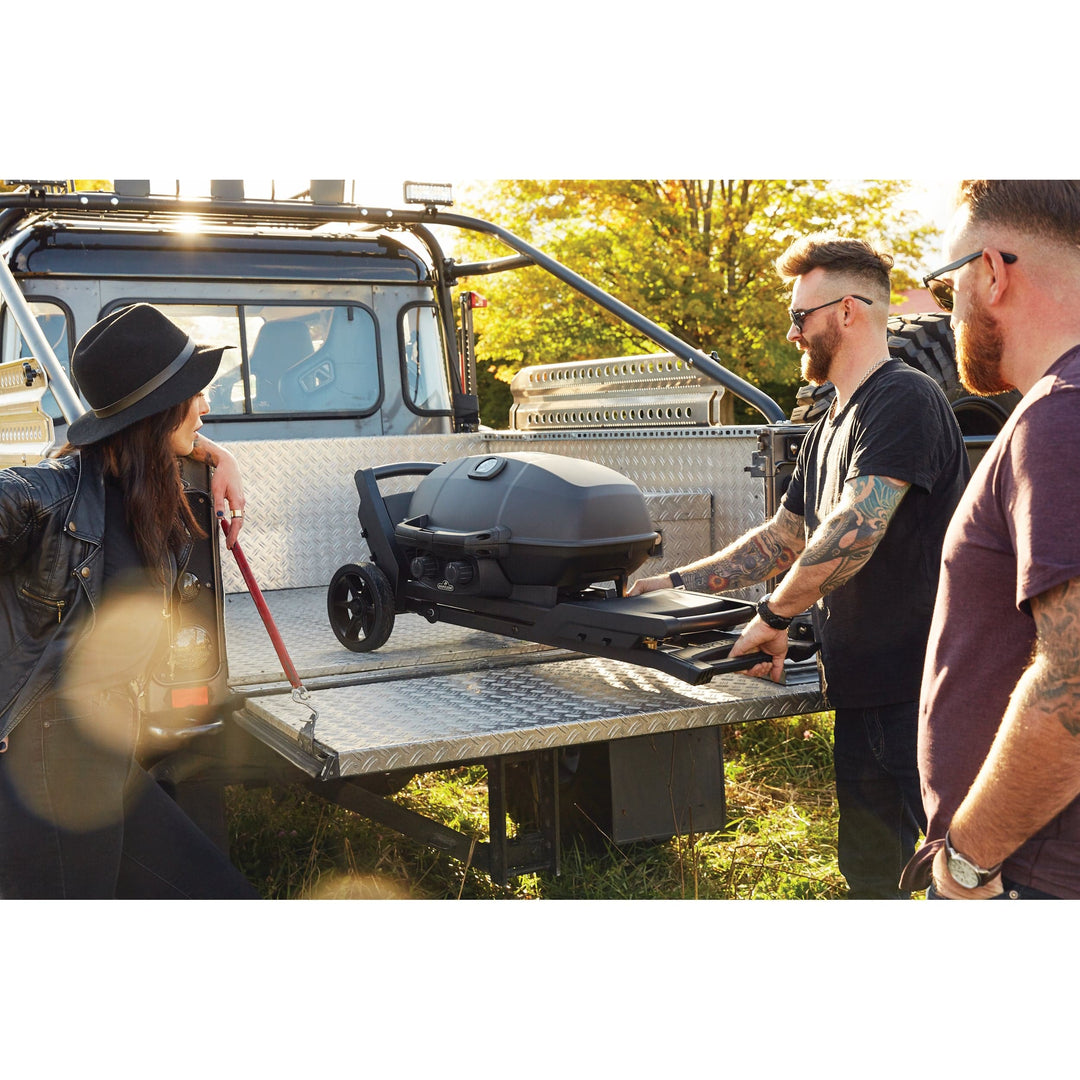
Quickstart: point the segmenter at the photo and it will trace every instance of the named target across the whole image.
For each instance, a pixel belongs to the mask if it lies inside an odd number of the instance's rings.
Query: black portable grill
[[[415,612],[432,622],[445,622],[658,669],[694,685],[706,682],[717,673],[744,670],[770,658],[762,653],[727,659],[739,626],[754,616],[754,606],[738,599],[666,589],[632,597],[623,595],[630,574],[659,549],[661,538],[653,527],[641,490],[629,479],[598,463],[555,455],[525,452],[478,455],[443,463],[397,463],[357,471],[358,516],[373,562],[341,566],[332,577],[327,596],[328,618],[338,641],[353,651],[374,651],[390,638],[396,613]],[[818,650],[804,623],[793,629],[788,657],[804,660]],[[379,481],[414,475],[422,478],[414,490],[382,496]]]

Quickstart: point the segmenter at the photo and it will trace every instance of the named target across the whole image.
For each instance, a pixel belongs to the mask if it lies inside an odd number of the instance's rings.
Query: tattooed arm
[[[226,546],[231,549],[242,526],[245,500],[239,466],[234,456],[227,450],[200,433],[196,433],[194,448],[189,456],[192,460],[204,462],[212,467],[211,492],[217,516],[224,518],[227,508],[237,515],[229,519],[229,530],[226,540]]]
[[[1080,578],[1075,578],[1031,600],[1031,610],[1036,626],[1036,647],[1033,661],[1019,679],[989,753],[971,789],[951,821],[950,834],[955,848],[986,868],[1002,862],[1080,794]],[[934,859],[935,890],[951,898],[986,898],[1002,891],[996,881],[974,890],[961,889],[948,875],[943,849]]]
[[[889,522],[910,486],[907,482],[879,476],[860,476],[846,483],[840,504],[816,529],[794,566],[770,597],[769,606],[776,614],[786,617],[797,615],[854,577],[871,556],[885,534]],[[733,657],[760,651],[772,656],[772,662],[750,669],[749,674],[781,681],[787,648],[787,631],[773,629],[756,617],[747,626],[729,654]]]
[[[786,570],[795,562],[805,543],[804,518],[781,507],[771,520],[715,554],[679,569],[686,589],[703,593],[720,592],[740,589],[757,583]],[[627,596],[672,587],[671,577],[666,574],[640,579],[627,590]]]
[[[859,476],[847,483],[839,506],[815,530],[793,570],[773,593],[770,605],[777,613],[785,616],[798,614],[854,577],[870,557],[884,536],[889,522],[911,484],[880,476]]]

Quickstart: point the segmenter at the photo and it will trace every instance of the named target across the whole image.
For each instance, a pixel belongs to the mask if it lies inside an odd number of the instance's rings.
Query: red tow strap
[[[309,710],[311,717],[300,732],[301,742],[309,752],[315,753],[314,730],[319,712],[311,703],[309,694],[289,656],[283,641],[239,543],[235,541],[231,550],[241,574],[258,610],[284,671],[292,687],[292,699]],[[220,522],[223,531],[227,536],[230,525],[222,518]]]
[[[283,641],[239,543],[238,539],[231,549],[238,567],[258,610],[287,678],[294,689],[302,688],[302,683],[287,651]],[[230,525],[222,518],[220,522],[223,531],[227,536]]]

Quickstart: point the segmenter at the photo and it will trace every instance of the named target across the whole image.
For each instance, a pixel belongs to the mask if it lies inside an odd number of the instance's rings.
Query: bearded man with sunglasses
[[[935,898],[1080,898],[1080,181],[964,180],[947,237],[947,265],[924,279],[943,309],[951,311],[961,380],[971,392],[989,394],[1015,387],[1024,395],[976,470],[947,533],[922,689],[918,755],[928,821],[927,842],[905,871],[902,882]]]
[[[892,899],[910,895],[898,887],[899,875],[925,826],[916,761],[917,702],[944,532],[969,475],[961,433],[943,392],[929,376],[889,356],[887,340],[892,258],[859,240],[812,235],[794,243],[776,263],[781,277],[792,286],[789,339],[802,353],[802,376],[813,385],[831,381],[837,389],[833,409],[808,432],[779,510],[772,519],[715,555],[671,573],[636,581],[629,594],[675,586],[702,592],[725,592],[745,588],[787,571],[776,590],[759,601],[758,612],[731,651],[732,656],[762,651],[775,658],[750,673],[781,680],[791,618],[811,607],[820,649],[824,689],[834,712],[834,758],[839,809],[838,860],[852,899]]]

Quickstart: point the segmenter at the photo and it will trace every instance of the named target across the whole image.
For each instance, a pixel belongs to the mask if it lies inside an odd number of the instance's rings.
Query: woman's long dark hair
[[[207,535],[195,519],[184,493],[179,462],[169,445],[169,437],[185,418],[193,399],[188,399],[177,405],[137,422],[100,442],[79,448],[67,445],[57,452],[58,457],[78,450],[85,460],[99,460],[104,475],[118,478],[124,491],[126,518],[145,563],[160,580],[164,581],[163,554],[168,547],[177,553],[191,536],[201,539]]]

